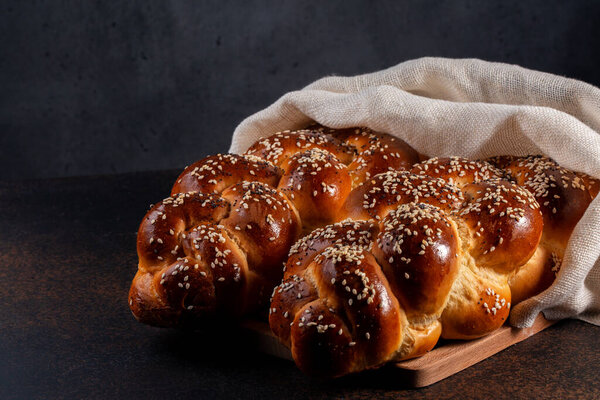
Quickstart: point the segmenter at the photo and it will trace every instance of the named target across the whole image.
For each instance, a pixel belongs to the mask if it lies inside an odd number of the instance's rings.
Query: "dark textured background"
[[[369,72],[422,56],[471,57],[508,62],[576,78],[600,86],[600,2],[506,1],[397,1],[363,2],[349,0],[281,2],[170,1],[4,1],[0,4],[0,167],[6,179],[34,178],[172,168],[178,168],[207,154],[227,150],[233,128],[245,117],[271,103],[287,91],[297,89],[326,74],[349,75]]]

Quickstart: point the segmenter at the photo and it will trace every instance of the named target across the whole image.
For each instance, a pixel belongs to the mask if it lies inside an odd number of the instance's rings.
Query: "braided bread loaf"
[[[554,161],[542,156],[516,157],[503,157],[490,159],[497,166],[503,168],[513,181],[529,190],[534,196],[540,206],[544,219],[544,227],[541,242],[534,255],[509,281],[514,303],[520,302],[541,292],[550,286],[559,270],[568,241],[575,226],[599,191],[600,181],[592,178],[587,175],[568,170],[560,166]]]
[[[315,126],[301,131],[285,131],[256,142],[244,155],[218,155],[205,158],[186,168],[175,183],[171,196],[151,208],[142,222],[138,234],[139,267],[130,289],[129,304],[135,316],[142,322],[166,327],[200,321],[208,315],[238,316],[260,310],[268,304],[270,292],[269,322],[273,332],[289,347],[299,367],[307,373],[322,376],[338,376],[382,365],[389,361],[417,357],[434,347],[440,337],[466,339],[482,336],[500,327],[508,317],[511,304],[537,294],[550,284],[572,230],[599,189],[598,180],[563,169],[549,159],[538,157],[499,157],[484,161],[470,161],[458,157],[426,160],[402,140],[363,128],[336,130]]]
[[[475,338],[495,330],[503,324],[509,314],[511,295],[508,280],[517,268],[527,262],[537,248],[542,232],[543,218],[534,197],[524,188],[500,179],[503,174],[487,163],[455,159],[434,159],[416,165],[412,171],[390,171],[379,175],[353,190],[344,207],[348,220],[315,231],[297,242],[290,252],[283,281],[274,291],[270,313],[270,328],[289,347],[299,367],[308,374],[337,376],[378,366],[389,361],[416,357],[433,348],[441,335],[446,338]]]
[[[367,178],[390,168],[409,168],[420,159],[418,154],[401,140],[365,129],[333,131],[322,127],[306,130],[282,132],[258,142],[243,155],[230,154],[210,156],[187,167],[179,177],[172,189],[172,196],[153,206],[140,225],[137,241],[139,265],[130,290],[129,303],[134,316],[142,322],[160,326],[171,326],[188,323],[212,314],[239,316],[267,306],[272,288],[281,280],[283,263],[291,246],[303,233],[337,220],[340,209],[353,187]]]

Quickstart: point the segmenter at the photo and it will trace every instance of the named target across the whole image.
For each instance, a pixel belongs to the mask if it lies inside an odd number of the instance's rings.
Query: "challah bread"
[[[560,267],[567,244],[573,230],[593,199],[597,195],[600,182],[584,174],[571,171],[559,166],[554,160],[541,156],[515,157],[504,156],[491,159],[491,162],[504,169],[509,177],[515,182],[530,191],[536,198],[543,216],[544,226],[541,242],[533,257],[511,277],[510,284],[514,304],[540,293],[551,285]]]
[[[510,182],[499,179],[501,171],[486,163],[453,158],[425,162],[412,168],[418,173],[390,171],[378,175],[353,190],[344,206],[341,218],[352,218],[315,231],[295,244],[290,253],[282,283],[274,289],[269,317],[271,329],[289,347],[298,366],[309,375],[338,376],[378,366],[389,361],[416,357],[433,348],[440,337],[468,339],[482,336],[500,327],[508,317],[511,299],[508,281],[516,269],[525,263],[536,250],[542,233],[543,219],[536,201],[528,191]],[[450,179],[463,188],[449,184]]]
[[[285,197],[268,185],[258,182],[241,182],[221,192],[221,196],[194,192],[182,193],[164,200],[150,210],[140,225],[137,243],[139,259],[139,266],[130,291],[130,306],[134,314],[140,321],[160,326],[171,326],[221,310],[232,315],[239,315],[256,308],[270,291],[274,282],[280,279],[280,260],[285,258],[289,248],[297,238],[300,230],[299,218]]]
[[[404,142],[387,134],[377,133],[365,128],[356,129],[335,130],[317,126],[312,130],[304,130],[292,132],[285,131],[260,140],[245,152],[269,161],[285,170],[277,188],[285,193],[301,214],[305,234],[316,228],[338,220],[338,213],[352,189],[370,177],[382,171],[409,168],[419,160],[417,152]],[[385,164],[380,161],[390,161]]]
[[[210,193],[219,194],[227,188],[243,181],[258,181],[275,188],[282,175],[282,170],[269,162],[253,156],[230,154],[219,154],[217,155],[209,156],[185,168],[176,181],[171,191],[172,195],[189,192]]]
[[[385,134],[378,133],[363,129],[359,130],[351,129],[332,130],[327,128],[321,127],[318,131],[329,134],[340,140],[344,143],[356,149],[357,155],[348,166],[355,186],[380,173],[392,170],[407,170],[411,168],[413,164],[419,161],[419,155],[414,149],[398,138]]]
[[[388,166],[409,167],[418,160],[418,154],[401,140],[365,129],[354,129],[341,132],[317,126],[310,129],[282,132],[256,142],[244,155],[224,154],[210,156],[187,167],[174,183],[171,197],[152,207],[142,222],[138,234],[139,267],[130,289],[129,303],[134,316],[142,322],[162,326],[172,326],[200,320],[205,316],[213,314],[239,316],[256,310],[267,304],[272,288],[281,280],[283,263],[292,244],[302,234],[339,219],[339,211],[353,187],[358,184],[358,176],[371,176],[382,169],[385,158],[397,160]]]
[[[281,132],[256,142],[244,155],[222,154],[207,157],[187,167],[175,182],[170,197],[151,207],[139,227],[137,243],[139,265],[130,290],[129,305],[136,319],[159,327],[201,322],[210,314],[233,318],[266,308],[272,295],[268,318],[272,330],[289,349],[300,368],[311,375],[338,376],[382,365],[389,361],[418,357],[433,348],[440,338],[465,339],[480,337],[500,327],[508,317],[511,305],[544,290],[553,280],[571,232],[600,188],[598,180],[567,170],[544,157],[498,157],[484,161],[454,157],[426,159],[400,139],[364,128],[337,130],[314,125],[308,129]]]

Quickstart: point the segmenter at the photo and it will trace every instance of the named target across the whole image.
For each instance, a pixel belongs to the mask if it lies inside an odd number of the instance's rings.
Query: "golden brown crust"
[[[206,193],[213,193],[217,194],[229,187],[243,181],[258,181],[269,185],[275,187],[280,179],[282,172],[279,168],[269,162],[254,156],[248,155],[224,154],[218,154],[216,155],[207,157],[185,168],[176,181],[172,189],[172,195],[179,193],[193,192]]]
[[[429,351],[433,349],[438,342],[442,332],[442,324],[437,320],[425,325],[420,325],[408,326],[406,330],[407,333],[405,342],[406,346],[396,353],[393,360],[405,360],[419,357],[425,354]]]
[[[429,178],[413,174],[388,172],[374,177],[360,194],[368,201],[370,194],[384,206],[368,220],[348,220],[317,230],[297,243],[291,250],[282,284],[274,289],[271,305],[270,324],[273,331],[290,348],[297,364],[305,373],[323,376],[336,376],[375,367],[389,361],[416,357],[433,348],[441,335],[447,338],[475,338],[486,334],[502,325],[508,316],[511,300],[508,279],[537,247],[541,233],[542,218],[535,200],[531,194],[507,181],[495,180],[464,183],[466,195],[440,178]],[[491,233],[486,232],[479,241],[473,231],[480,226],[511,238],[514,243],[489,252],[482,251],[480,244],[490,240]],[[371,331],[364,332],[364,326],[374,327],[381,347],[366,347],[362,333],[367,338],[374,336]],[[382,298],[391,307],[365,308],[357,312],[353,305],[375,302]],[[315,307],[323,312],[320,322],[312,320],[313,310],[306,308]],[[322,331],[320,335],[303,328],[307,321]],[[328,331],[328,324],[339,330],[337,336]],[[474,214],[481,214],[482,207],[485,211],[476,224]],[[384,336],[378,332],[381,326],[388,326]],[[494,205],[500,212],[490,211],[487,205]],[[349,339],[358,347],[349,350]],[[433,190],[428,190],[426,182],[433,182]],[[416,203],[415,199],[426,200],[431,203]],[[363,285],[356,283],[359,276]]]
[[[401,204],[397,209],[393,210],[381,221],[377,238],[373,251],[389,280],[400,303],[409,317],[430,316],[440,313],[458,271],[458,253],[460,245],[460,239],[454,223],[443,211],[436,207],[421,203]]]
[[[586,189],[590,195],[592,201],[597,196],[600,191],[600,180],[596,179],[593,178],[586,174],[580,173],[576,173],[576,174],[583,182],[583,184]]]
[[[297,131],[284,131],[273,135],[258,141],[247,150],[245,154],[257,156],[276,165],[281,165],[289,158],[293,156],[297,153],[312,149],[320,149],[328,152],[332,154],[344,164],[350,163],[355,154],[355,150],[329,135],[323,134],[315,130],[306,129]]]
[[[368,246],[375,236],[377,227],[372,221],[360,221],[348,219],[322,228],[317,229],[312,232],[295,243],[290,250],[285,269],[286,275],[294,274],[298,271],[304,269],[314,258],[320,251],[336,243],[345,243],[351,245]]]
[[[291,275],[298,280],[312,285],[313,289],[305,293],[298,291],[294,280],[287,280],[274,291],[270,319],[274,332],[290,334],[287,342],[291,344],[292,355],[300,368],[308,374],[332,377],[362,370],[386,361],[388,356],[399,346],[401,338],[401,312],[397,301],[390,288],[386,278],[372,255],[359,245],[348,245],[334,244],[318,254],[308,266],[298,275]],[[298,299],[307,301],[303,307],[298,308]],[[291,328],[285,326],[292,315]],[[293,295],[291,304],[286,301]]]
[[[222,194],[223,199],[227,200],[231,206],[231,210],[228,216],[220,222],[233,233],[247,257],[249,264],[253,265],[255,271],[264,276],[276,276],[281,277],[281,266],[287,255],[289,249],[297,239],[300,232],[300,221],[292,206],[282,193],[266,185],[255,182],[243,182],[227,189]]]
[[[411,171],[389,171],[376,175],[352,190],[337,219],[350,219],[317,230],[297,243],[291,250],[283,283],[274,290],[270,322],[273,331],[290,348],[299,367],[308,374],[323,376],[337,376],[380,365],[388,361],[416,357],[433,348],[440,336],[450,339],[473,339],[492,332],[506,322],[513,299],[511,288],[517,292],[514,298],[519,301],[520,291],[534,290],[550,280],[531,273],[535,268],[544,270],[545,254],[540,246],[545,217],[533,193],[514,183],[515,177],[484,161],[471,161],[455,157],[431,160],[415,165]],[[354,321],[346,306],[371,295],[368,288],[364,293],[349,285],[346,262],[369,266],[371,272],[367,276],[374,294],[385,290],[388,298],[397,300],[398,307],[392,315],[371,310],[362,310],[360,324]],[[369,350],[370,359],[364,352],[364,344],[357,341],[352,349],[346,344],[357,337],[358,328],[363,325],[378,326],[381,320],[389,326],[388,334],[379,338],[382,348]],[[595,192],[595,187],[580,176],[571,180],[576,186],[580,180],[587,194]],[[329,277],[333,286],[342,277],[342,285],[349,286],[340,292],[327,287]],[[531,276],[530,286],[520,289],[514,281],[524,282],[528,272]],[[518,159],[509,157],[497,161],[509,166]],[[307,323],[317,327],[316,333],[299,324]],[[336,336],[328,326],[340,327]],[[323,259],[332,260],[324,270]],[[373,273],[379,268],[383,277]],[[336,135],[345,139],[352,134]],[[374,281],[382,283],[375,289]],[[553,261],[555,271],[559,264]]]
[[[539,156],[532,156],[524,158],[517,158],[505,168],[514,180],[533,194],[540,205],[544,220],[544,230],[548,240],[552,241],[557,248],[565,247],[572,231],[592,200],[590,193],[582,178],[573,172],[561,167],[552,160]]]
[[[484,181],[479,183],[468,184],[463,189],[466,200],[465,206],[459,213],[460,218],[465,222],[472,234],[470,238],[470,252],[480,265],[505,271],[512,271],[517,267],[523,265],[534,253],[542,233],[543,223],[538,203],[528,191],[516,185],[506,181]]]
[[[505,173],[486,161],[470,160],[460,157],[456,157],[442,158],[434,157],[413,166],[410,171],[418,175],[444,179],[449,183],[457,186],[461,188],[470,183],[478,183],[485,180],[501,179],[505,178]]]
[[[306,230],[312,231],[312,227],[325,225],[334,221],[352,187],[351,178],[347,167],[332,154],[321,149],[317,148],[294,154],[281,164],[285,171],[277,187],[281,191],[288,197],[298,211]]]
[[[355,188],[348,197],[341,211],[340,220],[348,218],[359,220],[375,219],[380,220],[390,211],[400,204],[421,202],[437,206],[444,210],[458,209],[464,200],[462,194],[456,186],[449,184],[442,179],[424,177],[405,171],[389,171],[377,175]]]
[[[239,305],[235,306],[218,301],[218,291],[237,293],[243,284],[240,268],[245,267],[245,260],[236,243],[215,223],[229,213],[229,204],[217,196],[194,193],[186,193],[170,197],[155,205],[147,214],[139,228],[137,244],[139,260],[139,270],[132,284],[129,296],[131,309],[136,317],[141,321],[161,326],[178,324],[181,313],[204,314],[212,314],[218,308],[229,308],[234,313],[239,312]],[[206,246],[206,236],[214,243],[210,246]],[[221,295],[221,300],[225,300],[229,296]]]
[[[367,128],[357,128],[355,129],[349,129],[332,133],[332,136],[338,138],[348,145],[356,149],[357,155],[348,167],[349,169],[355,186],[378,174],[391,170],[409,170],[413,164],[419,162],[419,157],[417,152],[405,142],[388,134],[375,132]]]
[[[546,289],[553,283],[560,268],[561,260],[556,254],[551,252],[541,243],[534,254],[525,265],[521,266],[509,280],[513,304],[516,304],[541,292]]]
[[[543,231],[540,247],[534,256],[515,273],[510,282],[514,304],[540,293],[551,285],[560,266],[562,258],[572,232],[598,191],[599,181],[584,174],[571,171],[560,166],[554,161],[544,156],[528,156],[526,157],[509,157],[495,158],[490,161],[504,168],[511,179],[532,193],[540,207],[543,218]]]
[[[142,322],[162,326],[178,325],[191,319],[219,311],[238,316],[266,302],[271,289],[281,278],[281,263],[285,260],[288,250],[299,235],[300,227],[298,218],[288,201],[279,191],[259,182],[243,182],[226,189],[221,196],[212,194],[186,193],[165,199],[150,210],[139,227],[138,238],[139,269],[130,291],[130,306],[135,316]]]
[[[345,322],[336,311],[325,306],[322,301],[317,300],[308,304],[297,313],[290,329],[291,335],[294,339],[291,346],[292,355],[299,368],[307,374],[317,377],[332,377],[344,375],[352,371],[354,363],[360,350],[356,345],[351,332]]]
[[[228,214],[230,205],[218,196],[191,192],[178,194],[176,196],[170,197],[155,205],[149,210],[139,227],[137,239],[137,249],[139,260],[139,267],[142,271],[154,272],[165,264],[174,262],[182,253],[181,241],[185,238],[187,230],[191,227],[207,222],[216,222]]]
[[[456,287],[451,293],[441,318],[442,328],[442,337],[449,339],[472,339],[480,337],[497,329],[504,324],[508,317],[511,305],[511,293],[505,277],[500,282],[496,282],[492,279],[486,279],[482,276],[475,273],[470,269],[464,268],[459,278],[456,282]]]
[[[543,291],[554,279],[571,232],[600,188],[598,181],[584,174],[572,172],[543,157],[498,157],[485,161],[473,161],[458,157],[425,159],[404,142],[386,134],[363,128],[333,129],[317,126],[302,130],[281,132],[257,142],[243,155],[214,155],[187,166],[172,188],[172,196],[152,207],[140,225],[137,242],[139,266],[128,297],[133,314],[141,321],[160,326],[174,326],[202,320],[209,315],[239,316],[262,307],[272,290],[269,318],[271,329],[290,350],[299,367],[309,375],[338,376],[421,355],[433,348],[440,337],[455,339],[477,338],[498,328],[507,320],[511,304]],[[296,242],[301,233],[309,234]]]
[[[187,167],[178,178],[172,189],[172,197],[156,205],[143,220],[138,233],[139,272],[132,284],[130,306],[136,317],[144,322],[157,325],[175,325],[215,312],[238,315],[255,309],[265,302],[269,293],[282,276],[282,265],[292,244],[300,234],[338,220],[341,208],[353,186],[352,171],[347,167],[360,155],[378,148],[378,162],[364,171],[374,171],[382,167],[381,160],[394,158],[396,167],[409,167],[414,161],[414,151],[405,143],[384,134],[346,132],[318,127],[304,130],[282,132],[256,142],[244,155],[222,154],[207,157]],[[341,140],[342,136],[355,144],[351,145]],[[353,134],[365,143],[350,139]],[[173,277],[188,277],[185,282]]]

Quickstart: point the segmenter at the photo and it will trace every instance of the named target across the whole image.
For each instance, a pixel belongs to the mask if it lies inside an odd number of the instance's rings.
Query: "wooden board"
[[[557,321],[548,321],[540,314],[536,319],[532,327],[521,329],[505,326],[480,339],[465,341],[447,341],[421,357],[392,364],[398,374],[398,378],[403,380],[410,387],[422,387],[430,385],[461,371],[491,356],[516,343],[520,342],[550,326]],[[243,323],[251,344],[261,351],[285,359],[292,360],[290,351],[280,343],[270,330],[266,323],[250,320]]]

